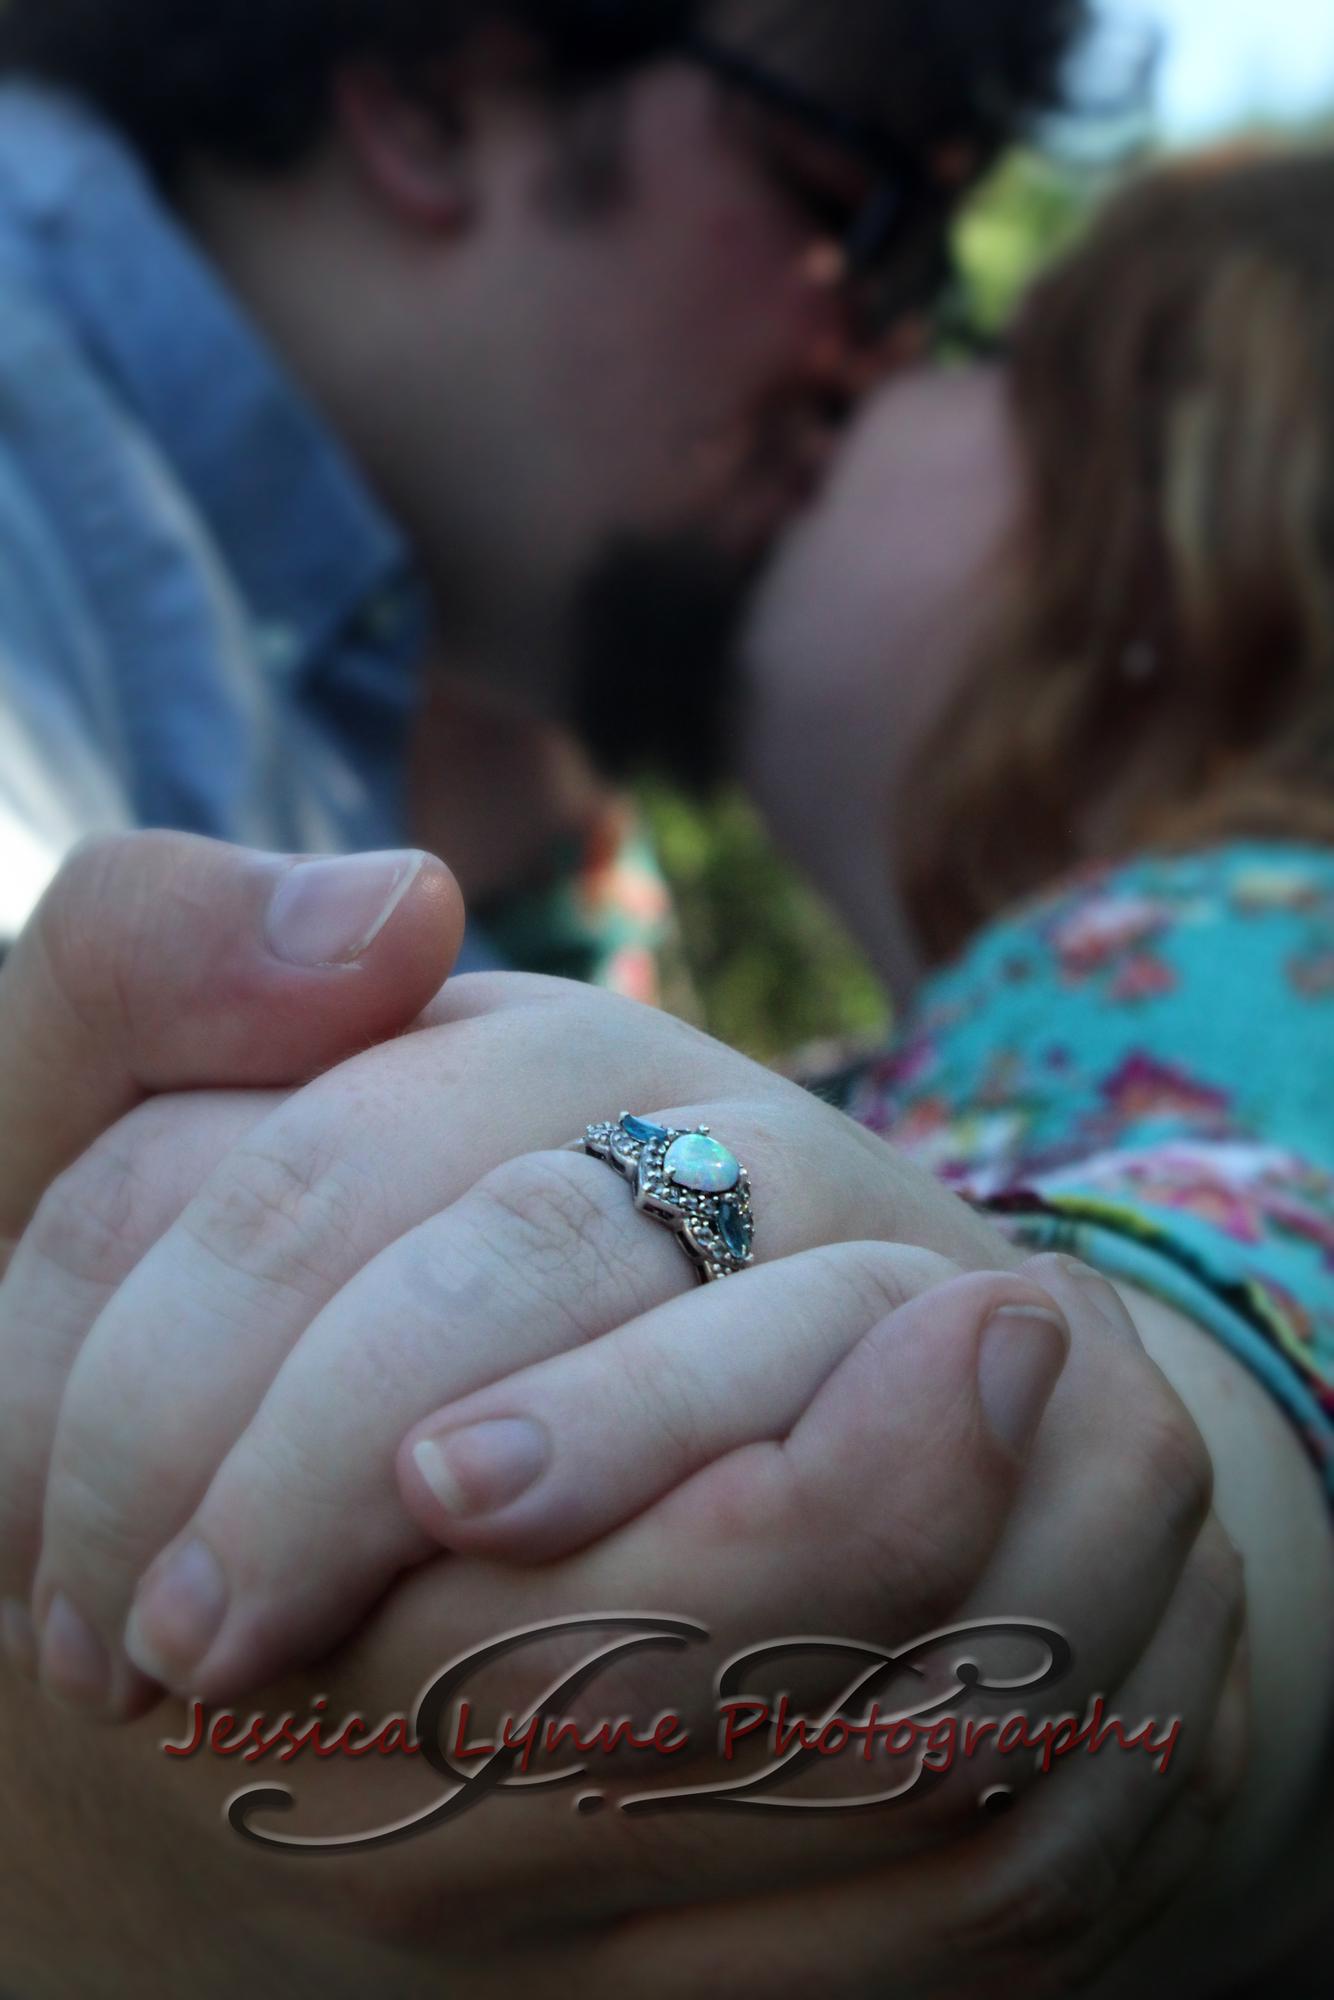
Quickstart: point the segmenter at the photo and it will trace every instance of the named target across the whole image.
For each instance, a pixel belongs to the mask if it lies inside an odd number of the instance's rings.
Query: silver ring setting
[[[590,1125],[578,1147],[611,1166],[633,1186],[635,1208],[675,1231],[701,1282],[712,1282],[753,1265],[754,1224],[749,1177],[745,1168],[704,1126],[688,1131],[664,1128],[624,1112],[618,1122]]]

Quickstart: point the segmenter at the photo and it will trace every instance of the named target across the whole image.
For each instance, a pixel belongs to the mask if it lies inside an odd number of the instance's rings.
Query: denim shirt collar
[[[148,431],[204,518],[278,665],[298,680],[314,673],[332,641],[360,620],[383,645],[421,625],[422,610],[405,545],[339,444],[171,211],[128,145],[82,102],[32,83],[0,85],[0,230],[5,248],[56,302],[93,361]]]

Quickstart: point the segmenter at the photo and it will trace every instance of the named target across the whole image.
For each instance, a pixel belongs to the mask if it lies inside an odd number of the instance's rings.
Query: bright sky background
[[[1163,119],[1172,138],[1192,138],[1259,117],[1290,119],[1334,109],[1334,0],[1108,0],[1109,11],[1154,19],[1166,30],[1168,41],[1161,81]]]

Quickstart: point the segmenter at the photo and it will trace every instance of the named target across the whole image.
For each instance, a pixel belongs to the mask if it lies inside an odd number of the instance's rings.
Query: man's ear
[[[335,115],[374,191],[404,220],[435,232],[450,232],[465,223],[470,205],[462,121],[452,113],[449,97],[444,95],[438,109],[411,95],[381,65],[357,64],[342,70],[334,85]]]

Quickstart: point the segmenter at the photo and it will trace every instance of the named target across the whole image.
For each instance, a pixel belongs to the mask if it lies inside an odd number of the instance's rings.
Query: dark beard
[[[661,777],[694,795],[707,795],[736,776],[744,694],[739,652],[743,617],[762,562],[726,553],[707,537],[693,533],[668,540],[628,537],[611,544],[584,586],[575,614],[569,718],[602,775],[618,782],[646,775]]]

